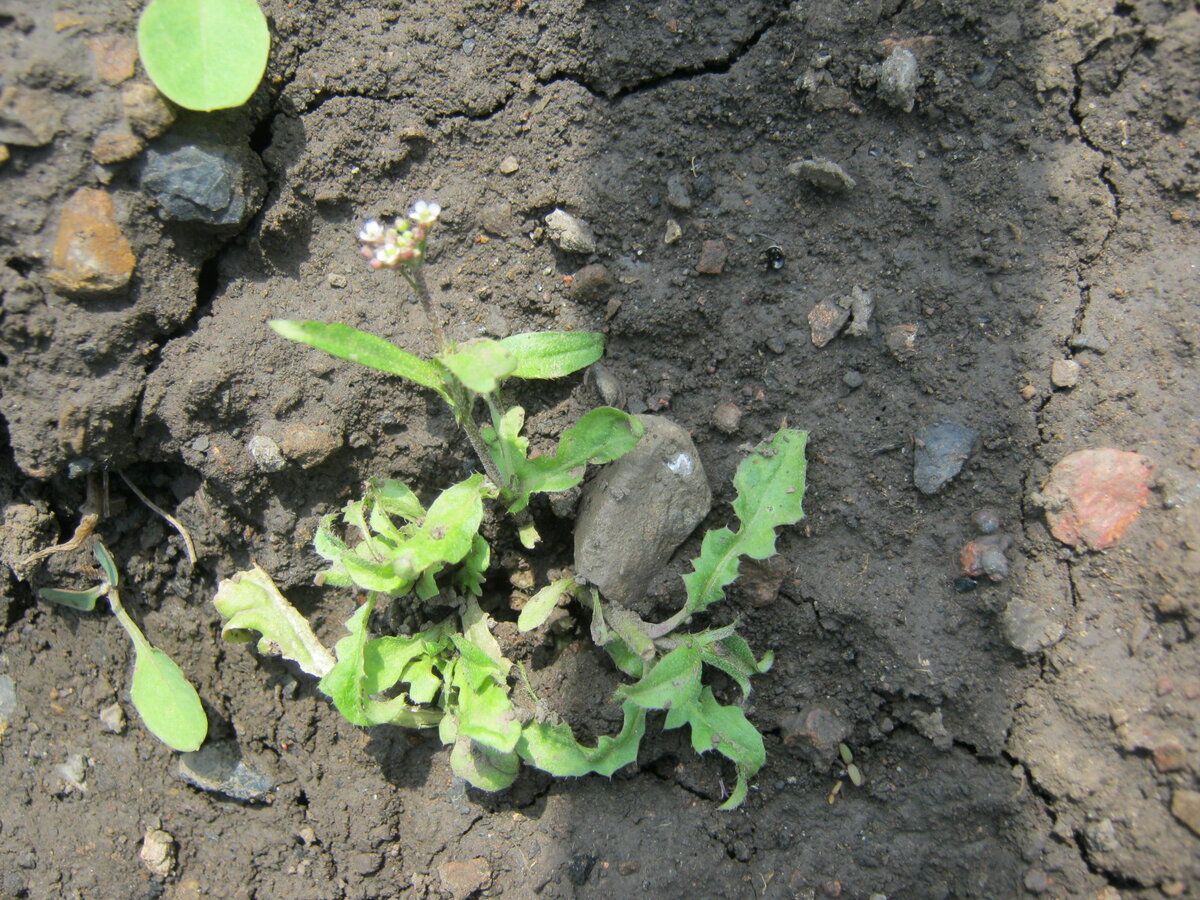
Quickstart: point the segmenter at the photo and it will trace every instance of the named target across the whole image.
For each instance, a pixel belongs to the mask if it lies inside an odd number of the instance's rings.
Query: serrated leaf
[[[530,379],[552,379],[566,376],[597,361],[603,353],[604,336],[598,333],[582,332],[542,332],[517,334],[504,339],[499,342],[517,360],[517,366],[510,374],[515,377]]]
[[[735,763],[737,783],[730,796],[720,809],[734,809],[742,803],[747,793],[749,779],[760,770],[765,761],[765,749],[761,735],[747,719],[741,707],[722,705],[717,701],[710,688],[705,686],[689,711],[688,723],[691,727],[691,741],[695,752],[702,753],[715,749]]]
[[[451,767],[453,772],[476,788],[491,792],[499,791],[511,786],[520,769],[520,758],[516,752],[501,752],[480,744],[460,733],[456,738],[451,753]]]
[[[518,618],[517,626],[519,632],[528,632],[542,625],[564,595],[574,589],[576,583],[574,578],[568,577],[552,582],[538,591],[530,598],[522,609]]]
[[[640,742],[644,734],[646,713],[642,708],[631,702],[622,704],[624,717],[621,730],[616,736],[601,736],[594,748],[585,747],[577,742],[569,726],[562,724],[553,725],[534,721],[525,726],[517,746],[518,755],[532,765],[554,776],[573,777],[594,773],[610,777],[620,768],[636,761]]]
[[[449,402],[441,374],[435,365],[401,349],[381,338],[340,323],[325,323],[310,321],[271,320],[268,324],[283,337],[320,349],[336,357],[357,363],[386,373],[400,376],[436,392]]]
[[[797,522],[803,517],[802,502],[804,493],[806,465],[804,455],[807,433],[783,428],[770,442],[762,444],[739,465],[733,482],[738,493],[732,506],[741,523],[736,533],[724,528],[708,532],[703,540],[700,557],[693,561],[694,571],[683,577],[688,596],[684,616],[700,612],[724,597],[724,588],[737,577],[740,557],[766,559],[775,554],[775,528]]]
[[[489,543],[480,535],[476,534],[473,539],[471,549],[461,561],[452,576],[452,583],[459,593],[476,597],[481,596],[482,588],[491,559]]]
[[[699,653],[694,647],[684,646],[671,651],[646,672],[636,684],[619,687],[616,695],[647,709],[669,709],[677,705],[687,705],[694,701],[700,690],[701,661]]]
[[[110,608],[134,645],[135,659],[130,695],[133,703],[148,730],[169,747],[180,752],[190,752],[199,748],[207,734],[207,718],[198,694],[179,667],[166,653],[153,647],[122,607],[116,589],[108,591]]]
[[[501,342],[488,339],[475,339],[461,344],[452,352],[440,355],[438,359],[463,385],[476,394],[487,394],[495,391],[501,381],[517,369],[517,360]]]
[[[255,0],[154,0],[144,10],[138,22],[137,37],[139,55],[148,75],[162,93],[179,105],[192,110],[207,111],[241,106],[251,97],[263,76],[269,55],[270,35],[266,19]]]
[[[100,597],[105,595],[109,589],[109,585],[103,583],[92,588],[83,590],[76,590],[49,588],[40,588],[37,593],[45,600],[81,611],[89,612],[94,610],[96,602]]]
[[[234,643],[251,641],[253,631],[262,635],[257,646],[260,653],[268,654],[277,653],[297,663],[304,672],[317,677],[325,676],[335,664],[335,658],[314,635],[306,620],[285,598],[265,571],[256,565],[251,569],[243,571],[220,581],[213,602],[223,619],[222,636],[224,640]]]

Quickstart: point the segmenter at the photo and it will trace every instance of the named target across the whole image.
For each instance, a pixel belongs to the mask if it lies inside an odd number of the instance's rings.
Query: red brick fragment
[[[1124,534],[1147,502],[1153,470],[1145,458],[1137,453],[1107,448],[1078,451],[1069,455],[1055,465],[1042,492],[1042,499],[1052,535],[1065,544],[1099,551],[1111,548]]]

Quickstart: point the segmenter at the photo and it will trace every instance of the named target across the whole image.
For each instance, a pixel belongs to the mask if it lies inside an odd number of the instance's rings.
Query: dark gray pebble
[[[951,421],[943,421],[919,430],[915,436],[914,471],[914,484],[924,494],[934,494],[959,473],[965,461],[970,457],[978,440],[978,433],[973,429]]]

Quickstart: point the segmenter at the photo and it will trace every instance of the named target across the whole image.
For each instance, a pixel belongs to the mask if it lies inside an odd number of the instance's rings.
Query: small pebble
[[[849,369],[842,375],[842,380],[845,385],[852,390],[859,388],[865,383],[865,379],[862,373],[854,369]]]
[[[973,512],[971,516],[971,521],[973,525],[980,534],[988,535],[993,534],[998,531],[1001,523],[1001,519],[999,513],[995,510],[988,508],[983,508]]]
[[[667,190],[666,201],[669,206],[680,212],[687,212],[693,208],[694,202],[691,197],[686,179],[681,174],[671,175],[667,182]]]
[[[606,299],[617,286],[616,282],[603,264],[593,263],[582,268],[576,272],[572,278],[569,294],[572,299],[588,302],[595,302]]]
[[[106,732],[114,734],[121,734],[125,731],[126,725],[126,719],[124,711],[119,702],[114,702],[99,712],[99,718]]]
[[[877,90],[881,98],[890,105],[904,112],[911,112],[914,108],[919,76],[917,59],[911,51],[897,46],[881,65]]]
[[[1027,384],[1021,388],[1020,393],[1021,397],[1026,401],[1031,401],[1036,398],[1038,393],[1036,388],[1032,384]]]
[[[812,344],[819,348],[825,347],[839,333],[850,317],[850,311],[842,306],[828,299],[823,299],[815,305],[808,314],[808,319]]]
[[[332,288],[339,289],[345,288],[347,284],[347,280],[344,274],[336,272],[332,272],[327,275],[327,282]]]
[[[1056,388],[1069,389],[1078,385],[1082,369],[1079,363],[1074,360],[1054,360],[1051,365],[1051,381]]]
[[[585,254],[596,252],[596,240],[590,228],[585,222],[557,207],[544,218],[547,230],[552,240],[564,251]]]
[[[829,193],[844,193],[854,188],[857,182],[836,163],[825,158],[815,157],[811,159],[794,162],[787,167],[788,172],[816,188]]]
[[[172,835],[160,829],[151,829],[145,833],[142,847],[139,853],[139,857],[149,872],[153,875],[163,878],[169,876],[174,868],[176,855],[176,845]]]
[[[703,274],[716,275],[722,273],[727,257],[727,247],[723,240],[705,240],[703,244],[701,253],[695,267],[697,272]]]
[[[515,156],[509,155],[502,159],[498,167],[500,172],[505,175],[511,175],[515,173],[519,170],[519,162]]]
[[[721,403],[714,411],[713,422],[716,428],[726,434],[734,434],[739,428],[742,412],[738,406],[731,402]]]
[[[669,245],[674,243],[682,237],[682,230],[677,221],[673,219],[669,219],[666,223],[664,237],[664,243]]]
[[[918,326],[914,324],[900,324],[888,328],[884,333],[884,343],[888,350],[897,361],[903,363],[908,361],[917,355],[916,341],[918,334]]]

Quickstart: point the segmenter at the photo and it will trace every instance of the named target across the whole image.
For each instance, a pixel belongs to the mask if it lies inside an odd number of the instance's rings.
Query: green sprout
[[[209,111],[240,106],[254,93],[265,71],[270,47],[270,36],[266,19],[255,0],[152,0],[142,13],[137,28],[139,54],[147,73],[158,89],[173,102],[192,110]]]
[[[99,598],[106,597],[111,611],[134,645],[135,659],[130,693],[133,704],[149,731],[170,748],[182,752],[196,751],[206,738],[208,722],[198,694],[176,663],[166,653],[152,646],[121,604],[118,589],[119,579],[115,561],[98,536],[93,541],[93,551],[106,579],[94,587],[85,590],[39,589],[42,599],[82,611],[92,611]]]
[[[714,749],[734,763],[738,781],[722,808],[739,807],[765,759],[764,741],[738,704],[724,704],[703,677],[706,669],[721,672],[747,697],[752,675],[768,671],[772,654],[757,658],[732,624],[691,632],[693,619],[724,598],[743,558],[764,560],[775,554],[776,529],[802,519],[807,433],[784,428],[744,459],[735,476],[737,528],[709,531],[685,581],[686,602],[662,623],[650,623],[571,576],[537,590],[519,614],[520,632],[543,627],[557,606],[574,600],[591,613],[591,637],[631,681],[616,689],[624,720],[618,733],[587,747],[577,741],[570,726],[545,713],[522,670],[504,656],[480,601],[492,550],[479,531],[489,502],[511,515],[524,546],[532,547],[538,538],[528,507],[532,493],[565,491],[580,483],[587,465],[611,462],[632,449],[644,431],[640,421],[608,406],[590,411],[562,434],[554,453],[530,457],[522,407],[505,403],[501,387],[508,378],[543,379],[569,375],[600,359],[604,336],[587,332],[544,332],[452,343],[441,328],[422,272],[428,235],[441,210],[434,204],[421,203],[390,229],[372,219],[358,234],[372,268],[395,268],[415,293],[431,325],[439,352],[427,360],[344,324],[271,321],[278,334],[335,355],[413,381],[446,401],[485,469],[445,489],[426,508],[410,488],[396,479],[373,479],[362,497],[322,519],[313,546],[328,564],[317,583],[365,591],[365,600],[345,624],[346,634],[330,653],[260,567],[221,581],[214,603],[225,621],[222,635],[231,642],[258,639],[259,652],[279,653],[319,680],[319,686],[351,724],[437,728],[456,774],[476,787],[495,792],[511,785],[523,762],[559,777],[611,774],[636,760],[649,712],[665,711],[665,729],[689,726],[692,746],[700,754]],[[398,605],[414,628],[409,636],[373,636],[369,630],[373,611],[383,601]],[[538,709],[518,707],[511,694],[521,677]],[[481,424],[474,417],[481,406],[488,419]]]

